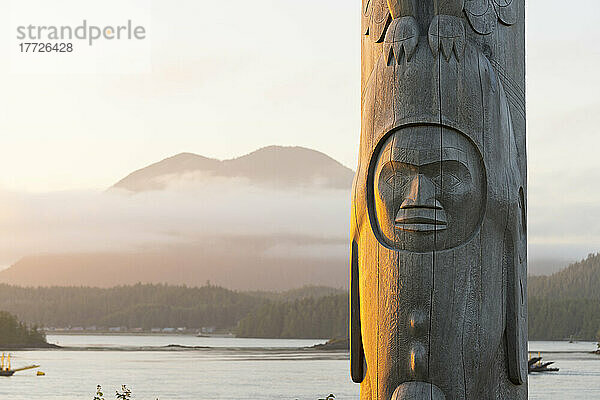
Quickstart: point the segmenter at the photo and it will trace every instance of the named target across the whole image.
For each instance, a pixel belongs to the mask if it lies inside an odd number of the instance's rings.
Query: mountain
[[[26,255],[0,274],[0,282],[25,286],[67,285],[105,287],[138,283],[157,283],[201,285],[208,281],[228,288],[242,290],[285,290],[304,285],[347,286],[347,244],[350,189],[354,172],[323,153],[302,147],[269,146],[231,160],[221,161],[189,153],[182,153],[133,172],[114,185],[111,189],[85,201],[84,205],[69,204],[65,207],[81,209],[55,227],[44,227],[49,233],[48,237],[59,243],[58,251]],[[136,193],[141,195],[127,197],[123,193]]]
[[[217,170],[221,163],[219,160],[213,159],[190,153],[181,153],[135,171],[125,177],[115,184],[112,188],[119,188],[134,192],[138,192],[150,190],[162,190],[167,186],[167,182],[159,180],[162,177],[172,177],[192,172],[204,172],[207,174],[212,174]]]
[[[300,147],[269,146],[237,158],[221,161],[190,153],[182,153],[133,172],[115,184],[112,188],[136,192],[165,189],[172,183],[184,178],[194,181],[209,177],[228,178],[240,178],[245,179],[252,183],[270,186],[278,188],[301,187],[322,187],[338,189],[349,189],[354,175],[353,171],[325,154],[311,149]]]

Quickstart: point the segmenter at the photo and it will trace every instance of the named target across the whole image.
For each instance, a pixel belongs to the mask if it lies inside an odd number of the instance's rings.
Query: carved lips
[[[395,228],[400,230],[412,232],[425,232],[446,230],[447,226],[446,212],[442,209],[417,207],[413,208],[401,208],[395,218]]]

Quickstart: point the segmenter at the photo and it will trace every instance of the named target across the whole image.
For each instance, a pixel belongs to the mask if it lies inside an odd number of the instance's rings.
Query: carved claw
[[[512,25],[516,23],[517,17],[517,2],[514,0],[465,0],[464,7],[464,11],[470,24],[477,33],[484,35],[491,33],[496,29],[498,20],[507,25]]]
[[[430,25],[428,36],[431,49],[436,56],[441,51],[446,60],[449,61],[453,52],[455,54],[457,61],[461,61],[463,57],[466,43],[466,34],[464,24],[462,19],[458,17],[446,15],[436,15],[433,19]]]
[[[384,53],[387,59],[388,66],[395,59],[397,63],[400,63],[403,53],[406,57],[407,62],[410,61],[415,51],[418,44],[419,32],[418,24],[414,17],[406,16],[392,21],[385,38],[384,45]]]
[[[503,23],[507,25],[511,25],[515,24],[517,19],[515,1],[513,0],[493,0],[493,5],[499,20]]]

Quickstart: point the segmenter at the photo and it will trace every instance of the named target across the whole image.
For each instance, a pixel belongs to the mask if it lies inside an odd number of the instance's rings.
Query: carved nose
[[[412,180],[409,193],[403,202],[400,208],[402,209],[415,208],[428,208],[440,210],[442,209],[442,205],[436,198],[436,188],[434,184],[430,179],[420,173]]]

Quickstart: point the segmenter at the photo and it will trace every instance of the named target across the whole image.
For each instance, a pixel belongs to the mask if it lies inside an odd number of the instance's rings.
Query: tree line
[[[84,287],[25,288],[5,285],[0,285],[0,307],[17,315],[22,320],[48,327],[99,326],[109,327],[118,326],[149,329],[153,328],[176,327],[198,328],[210,326],[222,329],[231,329],[245,316],[268,301],[263,298],[229,290],[208,284],[202,287],[193,288],[182,286],[156,285],[138,285],[124,286],[107,289]]]
[[[286,292],[247,292],[233,291],[208,284],[202,287],[137,284],[106,289],[82,287],[24,288],[0,284],[0,307],[16,315],[24,321],[50,327],[89,326],[122,326],[145,329],[171,327],[183,327],[194,329],[209,326],[234,332],[239,336],[273,338],[324,338],[345,337],[348,333],[348,293],[343,290],[320,287],[307,287]],[[579,340],[595,340],[600,328],[600,254],[596,254],[548,277],[530,277],[528,294],[529,306],[529,339],[534,340],[558,340],[572,337]]]
[[[326,287],[310,286],[283,292],[242,292],[230,290],[207,283],[201,287],[141,284],[106,289],[86,287],[50,287],[28,288],[0,284],[0,308],[16,315],[22,320],[42,326],[59,328],[74,327],[125,327],[146,329],[172,327],[185,327],[189,329],[198,329],[204,327],[214,327],[221,330],[233,330],[243,318],[269,304],[284,304],[292,301],[309,298],[315,299],[335,293],[345,293],[345,291]]]
[[[271,302],[261,307],[241,320],[235,330],[236,336],[241,337],[284,338],[336,338],[348,336],[348,324],[349,302],[347,293],[322,297],[301,299],[290,302]]]

